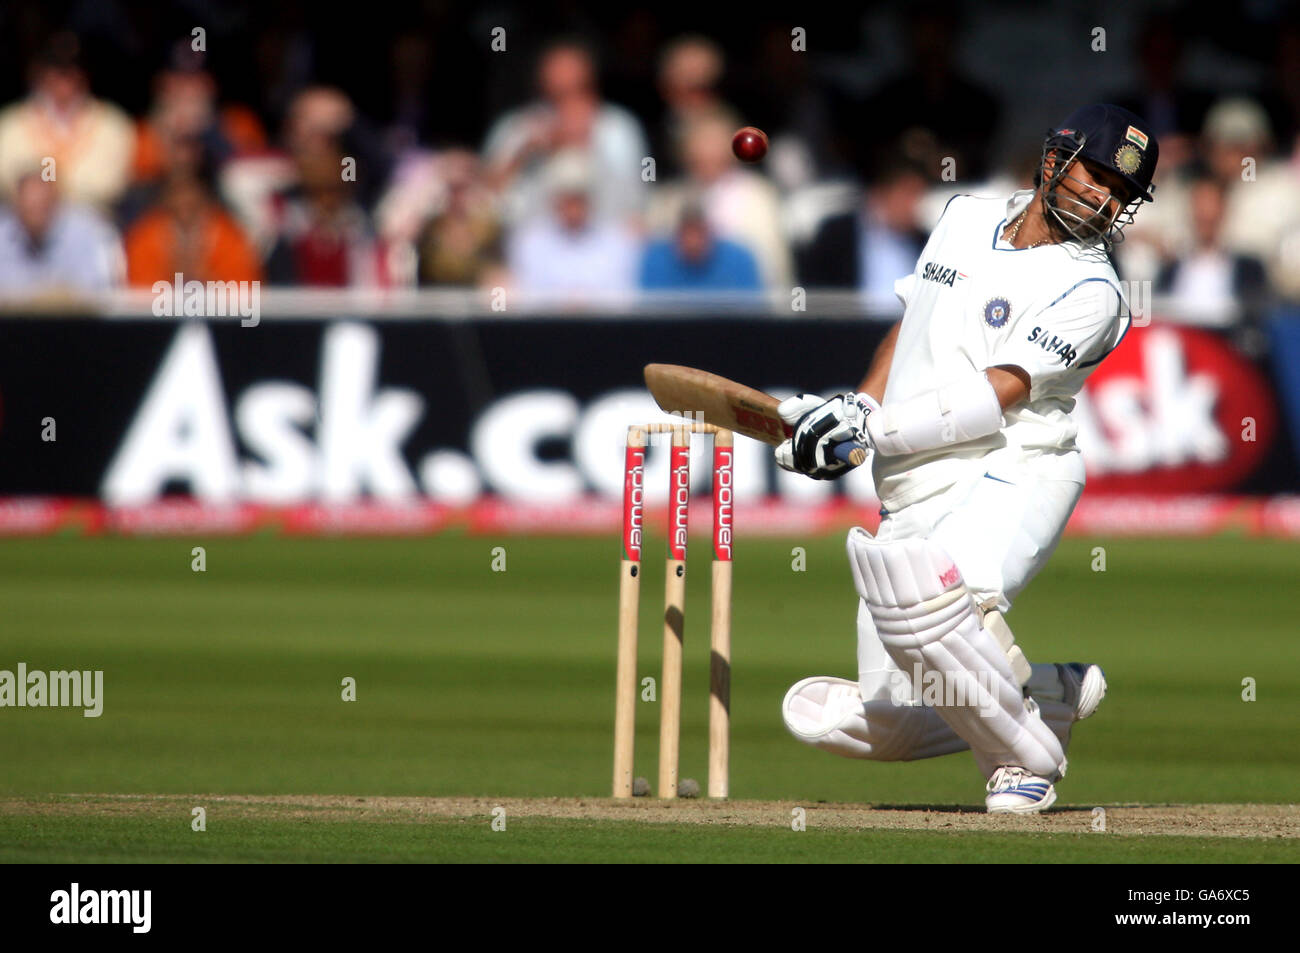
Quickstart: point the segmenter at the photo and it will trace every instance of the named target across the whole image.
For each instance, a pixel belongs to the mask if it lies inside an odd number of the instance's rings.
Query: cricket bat
[[[680,413],[775,446],[791,436],[792,428],[783,421],[777,410],[779,400],[763,392],[707,371],[678,365],[650,364],[645,367],[644,376],[649,391],[661,408],[671,413]],[[837,458],[855,467],[861,465],[867,457],[866,449],[850,440],[835,446],[834,453]]]

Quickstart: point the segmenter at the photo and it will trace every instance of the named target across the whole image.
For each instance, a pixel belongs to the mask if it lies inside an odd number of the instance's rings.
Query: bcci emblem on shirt
[[[984,309],[984,320],[991,328],[1000,329],[1007,323],[1010,315],[1010,305],[1006,298],[996,297],[987,302]]]

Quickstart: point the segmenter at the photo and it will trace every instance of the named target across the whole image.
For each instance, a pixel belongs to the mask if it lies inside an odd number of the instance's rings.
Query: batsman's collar
[[[1032,189],[1025,189],[1014,192],[1008,200],[1006,208],[1006,221],[1013,221],[1029,204],[1036,191]]]
[[[1006,205],[1006,216],[995,233],[994,247],[1013,248],[1011,244],[1001,237],[1007,223],[1012,222],[1027,208],[1035,193],[1033,189],[1015,191],[1009,199]]]

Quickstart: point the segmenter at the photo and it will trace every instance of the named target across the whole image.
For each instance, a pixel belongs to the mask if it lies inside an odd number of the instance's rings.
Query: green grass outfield
[[[1079,810],[1079,835],[1028,828],[984,831],[814,829],[792,836],[788,825],[717,825],[553,818],[515,820],[493,840],[486,821],[451,817],[322,820],[264,812],[223,818],[213,809],[206,834],[192,834],[184,804],[124,815],[66,794],[223,795],[467,796],[481,798],[604,797],[609,794],[618,552],[613,540],[501,539],[450,535],[416,540],[167,539],[62,538],[0,541],[0,669],[103,669],[104,714],[95,720],[70,709],[0,708],[0,861],[409,860],[1143,860],[1300,860],[1300,841],[1291,838],[1087,835],[1087,809],[1098,804],[1294,804],[1300,791],[1300,664],[1294,586],[1300,575],[1300,545],[1261,540],[1069,540],[1008,617],[1031,659],[1096,661],[1105,665],[1111,691],[1097,716],[1078,727],[1058,805]],[[967,754],[912,764],[853,762],[805,748],[785,734],[778,707],[788,685],[809,674],[854,675],[856,603],[841,538],[750,540],[740,537],[734,572],[732,793],[740,800],[982,806],[982,782]],[[709,573],[698,555],[688,582],[682,775],[705,779]],[[657,540],[644,574],[640,674],[658,677],[663,578]],[[657,708],[639,704],[637,772],[653,779],[657,744]],[[194,545],[206,546],[207,572],[190,571]],[[356,678],[357,701],[340,700],[343,677]],[[791,570],[794,546],[806,548],[806,572]],[[495,546],[505,546],[506,572],[492,571]],[[1106,572],[1093,572],[1095,546],[1105,546]],[[1256,701],[1242,701],[1242,679],[1254,678]]]

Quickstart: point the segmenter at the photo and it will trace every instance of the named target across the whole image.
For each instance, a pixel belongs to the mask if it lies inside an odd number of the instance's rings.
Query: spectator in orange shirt
[[[171,282],[178,272],[187,280],[212,281],[250,281],[262,279],[262,270],[254,248],[235,221],[214,198],[201,177],[179,172],[168,179],[158,203],[138,219],[125,235],[128,285],[150,287],[157,281]]]

